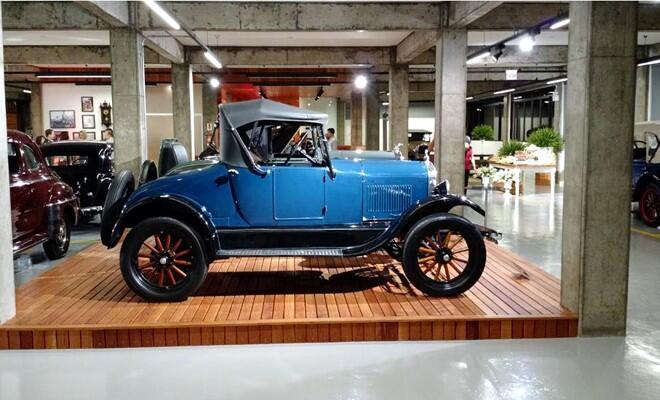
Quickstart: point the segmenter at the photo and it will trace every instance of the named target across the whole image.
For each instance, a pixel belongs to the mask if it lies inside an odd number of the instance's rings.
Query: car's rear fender
[[[147,197],[128,205],[122,211],[111,233],[109,243],[104,243],[110,248],[114,247],[119,241],[125,229],[136,226],[139,223],[147,218],[164,216],[176,219],[184,223],[196,232],[205,245],[207,256],[207,260],[212,260],[219,248],[218,243],[217,234],[210,216],[202,207],[189,200],[171,196],[160,196],[158,197]]]

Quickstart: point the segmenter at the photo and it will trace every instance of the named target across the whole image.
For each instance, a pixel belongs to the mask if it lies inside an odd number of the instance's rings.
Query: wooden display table
[[[520,183],[522,182],[526,193],[535,193],[535,177],[536,173],[550,173],[550,179],[551,193],[554,194],[555,192],[556,164],[548,164],[520,163],[510,164],[490,162],[489,165],[496,168],[511,170],[514,174],[515,194],[520,195]]]

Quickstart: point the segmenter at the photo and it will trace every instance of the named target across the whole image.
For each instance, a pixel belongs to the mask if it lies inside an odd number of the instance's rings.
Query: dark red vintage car
[[[71,227],[77,223],[79,212],[79,201],[71,187],[62,181],[47,165],[38,147],[27,135],[15,130],[8,130],[8,162],[9,170],[12,223],[13,249],[15,254],[42,243],[46,255],[51,259],[62,258],[69,247]]]

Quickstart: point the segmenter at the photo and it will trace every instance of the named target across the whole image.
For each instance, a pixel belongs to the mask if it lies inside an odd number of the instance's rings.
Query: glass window
[[[28,170],[34,170],[39,168],[39,163],[34,153],[28,146],[24,145],[23,144],[22,149],[24,156],[26,166]]]
[[[54,155],[45,157],[46,163],[50,166],[88,166],[88,156],[84,155]]]
[[[20,158],[16,148],[14,144],[8,143],[8,166],[10,174],[17,174],[20,170]]]

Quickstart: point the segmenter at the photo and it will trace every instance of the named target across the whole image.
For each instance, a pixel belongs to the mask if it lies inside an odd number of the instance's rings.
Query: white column
[[[0,74],[0,181],[3,183],[0,187],[0,202],[3,206],[0,211],[0,324],[13,317],[16,311],[15,298],[15,289],[13,263],[12,229],[11,220],[11,214],[9,186],[8,160],[5,96],[4,74]],[[0,64],[4,65],[2,34],[2,27],[0,24]],[[2,18],[0,6],[0,20]]]
[[[172,64],[171,70],[172,84],[173,124],[174,138],[184,145],[188,153],[189,159],[194,159],[196,152],[195,143],[193,99],[193,86],[192,69],[190,63],[183,63],[179,64]]]

